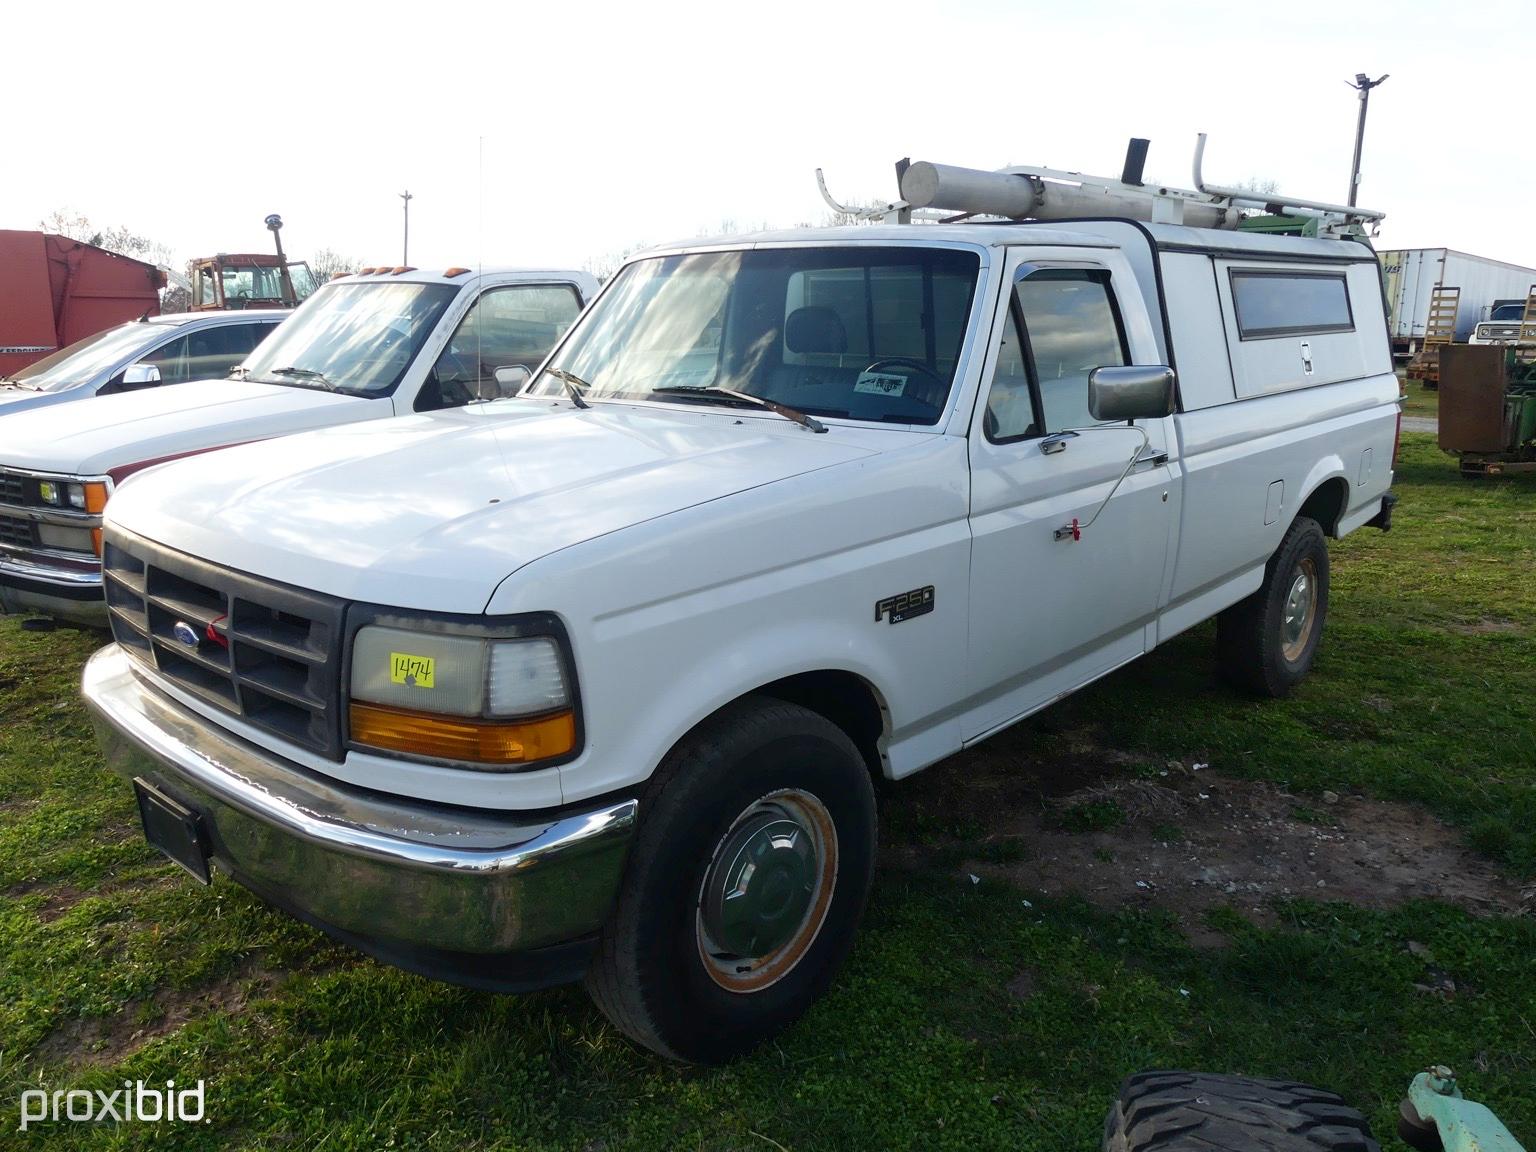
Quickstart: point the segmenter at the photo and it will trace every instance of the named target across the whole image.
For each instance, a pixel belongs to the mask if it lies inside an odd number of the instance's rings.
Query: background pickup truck
[[[127,486],[106,511],[105,569],[114,643],[90,660],[83,685],[110,763],[135,784],[148,838],[202,881],[215,868],[349,943],[408,969],[508,991],[579,978],[618,1027],[654,1050],[691,1061],[728,1060],[791,1022],[826,988],[850,947],[875,873],[875,777],[903,778],[1008,726],[1215,615],[1225,675],[1260,696],[1287,693],[1312,666],[1328,607],[1328,538],[1388,522],[1398,404],[1375,254],[1362,242],[1104,220],[1048,224],[893,225],[774,233],[649,253],[624,266],[517,398],[243,447],[158,468]]]
[[[520,383],[543,358],[593,294],[597,281],[586,272],[549,270],[454,270],[439,273],[388,270],[334,280],[307,300],[277,332],[220,382],[105,396],[59,410],[23,411],[0,421],[0,612],[38,611],[98,626],[106,623],[99,563],[101,512],[118,484],[149,465],[214,449],[304,430],[460,405],[499,394],[498,368]]]

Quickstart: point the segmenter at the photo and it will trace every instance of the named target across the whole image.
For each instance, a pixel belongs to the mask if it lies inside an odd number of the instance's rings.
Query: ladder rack
[[[1046,220],[1101,216],[1116,216],[1204,228],[1237,229],[1251,210],[1295,220],[1296,230],[1322,236],[1361,236],[1368,227],[1374,232],[1385,214],[1379,211],[1207,184],[1201,173],[1206,136],[1200,132],[1194,158],[1192,190],[1146,184],[1141,177],[1148,141],[1132,139],[1124,170],[1118,179],[1042,167],[1014,166],[991,172],[905,159],[896,165],[900,200],[865,208],[844,205],[830,196],[821,169],[816,174],[823,199],[836,212],[854,219],[904,223],[988,218],[1002,220]]]

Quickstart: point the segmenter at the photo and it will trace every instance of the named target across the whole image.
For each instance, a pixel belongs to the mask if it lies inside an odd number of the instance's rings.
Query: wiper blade
[[[673,385],[651,389],[654,394],[679,395],[694,395],[718,398],[722,397],[773,412],[802,426],[815,433],[827,433],[828,427],[814,418],[794,408],[766,398],[728,388]]]
[[[324,388],[335,391],[337,387],[320,371],[299,367],[290,366],[286,367],[271,369],[272,374],[280,376],[288,376],[303,380],[314,380]]]
[[[575,406],[579,409],[586,410],[592,407],[585,399],[583,393],[591,388],[590,384],[575,374],[560,368],[547,368],[546,372],[562,381]]]

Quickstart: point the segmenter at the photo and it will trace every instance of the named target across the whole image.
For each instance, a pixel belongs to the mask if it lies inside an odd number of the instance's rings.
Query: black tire
[[[1381,1152],[1364,1116],[1332,1092],[1295,1082],[1186,1072],[1158,1071],[1131,1075],[1122,1084],[1119,1097],[1107,1116],[1101,1149],[1105,1152],[1375,1152]]]
[[[1299,516],[1292,524],[1267,564],[1263,583],[1257,592],[1222,612],[1218,618],[1218,663],[1223,677],[1234,686],[1260,697],[1284,698],[1310,671],[1327,616],[1329,584],[1329,562],[1325,536],[1317,521]],[[1299,642],[1288,640],[1289,597],[1299,577],[1305,575],[1309,582],[1312,611]]]
[[[585,983],[593,1000],[614,1025],[640,1044],[669,1058],[712,1065],[738,1057],[794,1022],[827,987],[848,953],[872,884],[876,849],[875,797],[867,765],[850,738],[827,719],[803,707],[764,697],[749,697],[720,710],[681,741],[656,771],[640,801],[638,828],[614,911],[605,926]],[[803,920],[792,911],[780,924],[799,923],[788,942],[759,956],[713,946],[710,892],[717,890],[728,859],[744,859],[747,835],[765,819],[764,806],[793,805],[820,851],[810,853],[816,888],[794,886],[795,899],[808,901]]]

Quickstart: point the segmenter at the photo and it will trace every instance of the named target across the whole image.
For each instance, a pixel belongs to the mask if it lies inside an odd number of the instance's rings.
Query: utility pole
[[[412,196],[408,190],[398,195],[406,211],[406,238],[399,248],[399,264],[410,264],[410,203]],[[1356,151],[1355,163],[1359,164],[1359,155]],[[1363,125],[1364,120],[1360,120]]]
[[[1352,171],[1347,202],[1350,207],[1356,206],[1361,164],[1363,141],[1370,91],[1384,82],[1388,77],[1387,73],[1375,80],[1371,80],[1363,73],[1358,73],[1353,83],[1345,81],[1359,92],[1359,112],[1352,167]]]

